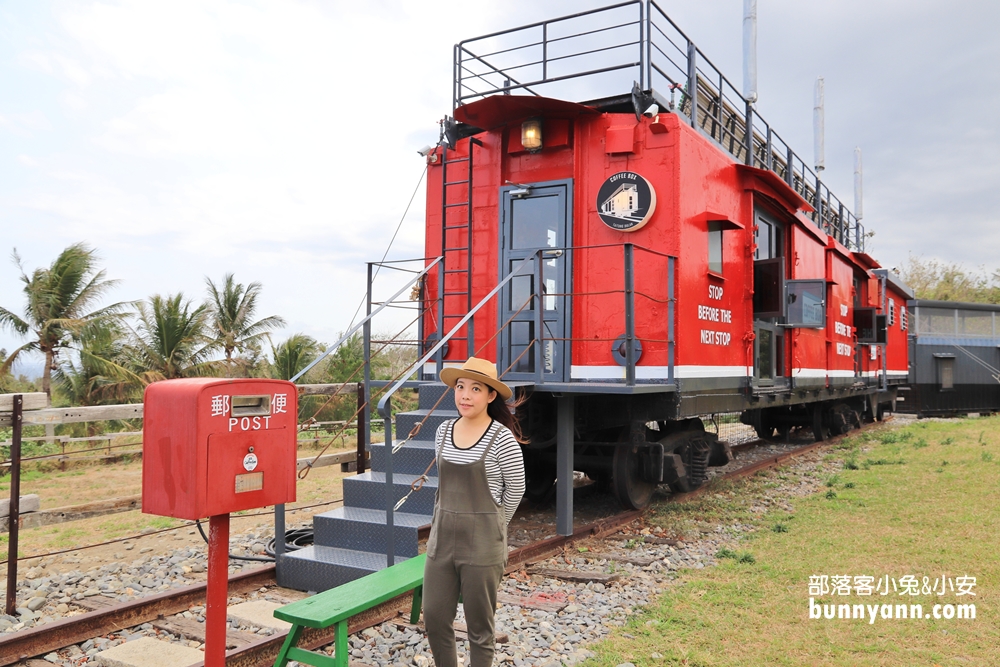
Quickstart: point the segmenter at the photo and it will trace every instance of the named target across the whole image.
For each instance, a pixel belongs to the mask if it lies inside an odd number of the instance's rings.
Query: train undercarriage
[[[611,493],[624,508],[641,509],[649,504],[657,487],[664,484],[673,493],[689,492],[701,487],[708,479],[708,467],[725,466],[734,459],[730,445],[705,428],[705,422],[699,417],[663,418],[676,409],[676,403],[663,394],[643,396],[601,396],[599,407],[593,397],[577,397],[582,407],[574,421],[573,448],[573,469],[584,474],[602,489]],[[891,408],[890,395],[869,393],[846,397],[765,408],[745,409],[739,415],[739,421],[751,427],[761,440],[788,440],[794,431],[796,439],[806,435],[818,441],[847,433],[865,423],[882,419],[885,408]],[[557,449],[555,402],[551,394],[536,392],[518,411],[530,441],[524,448],[528,500],[544,503],[555,494]]]

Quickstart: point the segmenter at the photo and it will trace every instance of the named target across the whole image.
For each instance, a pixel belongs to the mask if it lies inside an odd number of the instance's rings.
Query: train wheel
[[[619,445],[615,449],[612,465],[612,477],[611,481],[612,491],[624,508],[631,509],[642,509],[649,505],[656,486],[655,482],[649,482],[641,480],[642,463],[638,445]]]
[[[815,440],[818,442],[826,440],[829,436],[829,431],[828,427],[825,423],[825,408],[822,404],[818,404],[813,407],[812,414],[812,427]]]

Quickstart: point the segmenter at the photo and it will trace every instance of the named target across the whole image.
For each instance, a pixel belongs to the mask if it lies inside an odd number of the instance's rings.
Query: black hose
[[[232,553],[228,553],[228,558],[239,560],[261,562],[265,562],[269,563],[274,562],[273,551],[269,553],[273,556],[269,558],[254,556],[240,556]],[[209,540],[202,527],[200,520],[196,520],[196,524],[198,529],[206,544],[208,544]]]

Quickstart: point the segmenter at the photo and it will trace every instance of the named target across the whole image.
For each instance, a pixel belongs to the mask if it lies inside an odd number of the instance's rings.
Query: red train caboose
[[[429,154],[426,256],[443,258],[424,283],[423,337],[428,344],[447,336],[469,312],[475,314],[453,333],[425,377],[472,354],[491,358],[530,398],[523,409],[532,439],[525,452],[531,490],[544,491],[576,469],[609,484],[624,505],[641,508],[659,482],[684,491],[705,482],[706,466],[729,461],[728,448],[703,429],[699,415],[737,411],[763,438],[799,425],[813,429],[817,438],[845,431],[892,404],[907,371],[905,333],[886,326],[887,302],[905,304],[909,288],[887,275],[865,251],[863,226],[654,3],[638,0],[469,40],[455,47],[454,118],[444,119],[441,145]],[[568,480],[558,492],[561,503],[571,502]]]

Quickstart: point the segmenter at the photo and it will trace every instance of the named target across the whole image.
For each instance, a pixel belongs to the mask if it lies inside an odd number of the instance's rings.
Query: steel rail
[[[201,583],[163,592],[101,610],[90,612],[0,637],[0,667],[9,665],[72,645],[103,634],[142,624],[163,616],[179,613],[205,601],[206,583]],[[557,555],[576,542],[611,535],[622,527],[644,517],[646,510],[630,510],[576,528],[571,535],[554,537],[529,544],[510,551],[505,573],[520,570],[526,565]],[[226,667],[264,667],[272,665],[287,633],[279,632],[227,652]],[[856,432],[808,444],[729,472],[716,478],[731,480],[747,477],[762,470],[779,467],[804,454],[832,445]],[[410,608],[411,594],[407,593],[352,618],[348,628],[351,634],[395,618]],[[275,584],[275,565],[269,565],[229,576],[229,591],[237,595]],[[299,643],[302,648],[315,649],[334,643],[335,628],[307,629]],[[671,495],[669,502],[684,503],[712,490],[710,483],[693,491]],[[878,427],[877,423],[863,426],[860,431]]]
[[[40,626],[4,635],[0,640],[0,665],[11,665],[23,660],[63,648],[109,632],[139,625],[156,619],[160,616],[176,614],[186,610],[193,605],[204,603],[207,586],[204,582],[155,594],[108,608],[69,617]],[[274,564],[231,575],[229,579],[229,592],[239,594],[256,590],[275,581],[275,569]]]

